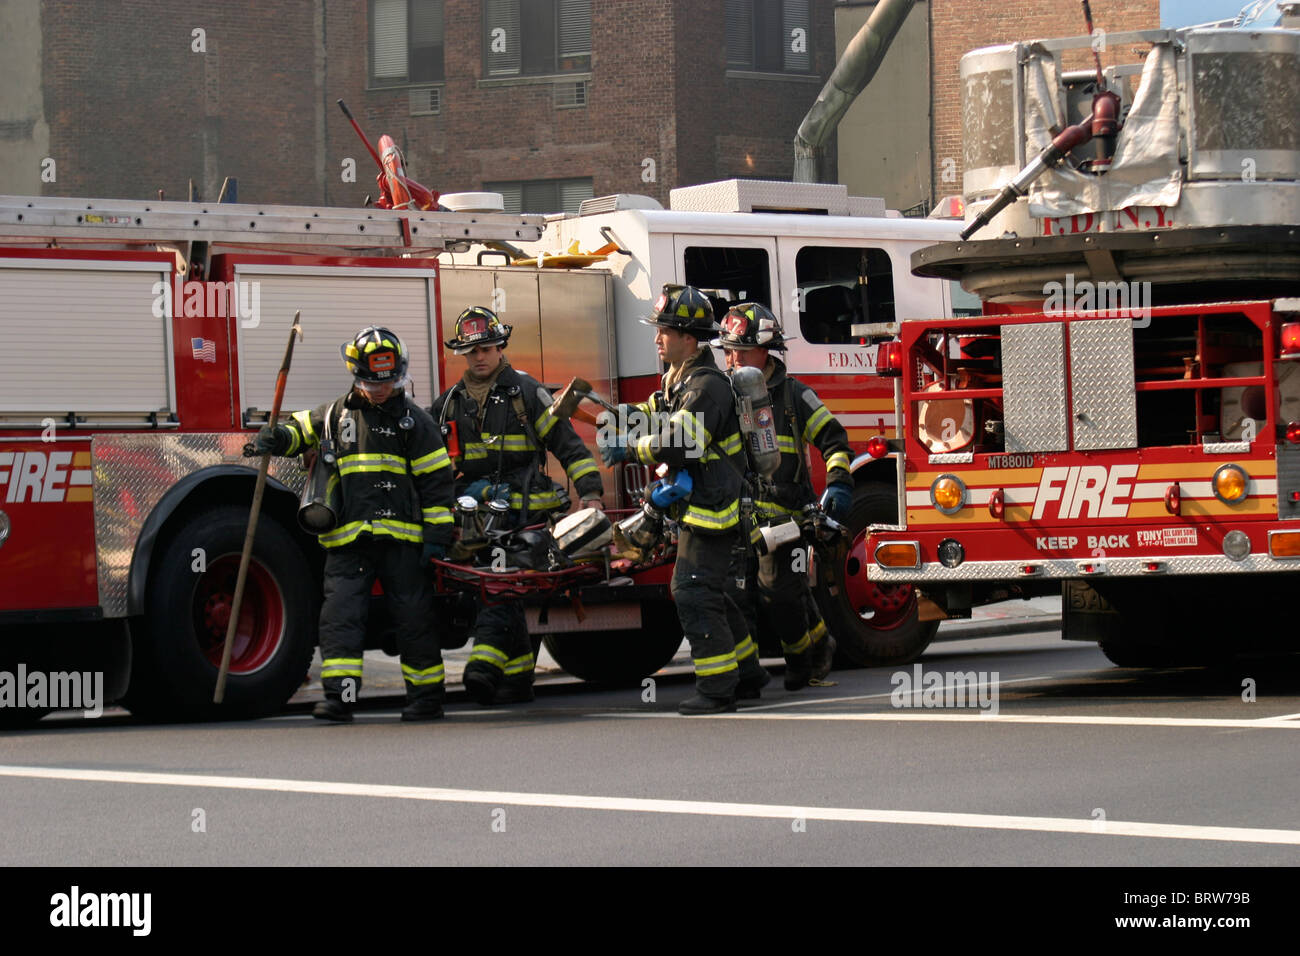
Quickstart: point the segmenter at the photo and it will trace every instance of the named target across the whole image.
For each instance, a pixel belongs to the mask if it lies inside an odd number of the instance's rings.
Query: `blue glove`
[[[420,561],[421,565],[427,565],[432,559],[445,560],[447,551],[446,545],[439,543],[425,543],[423,546]]]
[[[674,503],[688,497],[692,491],[693,483],[689,473],[684,470],[679,470],[674,477],[674,481],[661,480],[655,483],[651,491],[650,497],[653,504],[660,508],[668,508]]]
[[[852,505],[852,486],[846,483],[835,482],[827,485],[820,502],[821,507],[827,516],[838,521],[846,520]]]
[[[509,483],[502,483],[488,486],[484,493],[484,503],[495,500],[500,499],[510,502],[512,495],[512,489]]]
[[[485,501],[484,494],[490,486],[489,480],[484,478],[480,478],[469,484],[462,493],[471,497],[480,502]]]
[[[622,435],[611,436],[602,440],[598,434],[598,453],[606,466],[612,466],[626,460],[628,455],[625,439]]]

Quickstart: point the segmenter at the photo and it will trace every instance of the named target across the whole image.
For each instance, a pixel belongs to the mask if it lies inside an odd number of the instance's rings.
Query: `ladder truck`
[[[411,389],[424,406],[444,388],[437,350],[444,336],[436,253],[480,241],[527,242],[541,236],[541,216],[0,196],[0,326],[9,356],[0,379],[0,671],[102,672],[105,696],[143,714],[200,717],[216,714],[211,701],[256,474],[241,457],[244,445],[269,416],[275,379],[293,314],[301,309],[304,330],[284,397],[287,412],[336,397],[344,384],[337,349],[363,325],[379,322],[397,332],[411,348]],[[236,633],[222,715],[249,716],[275,712],[302,682],[314,649],[322,563],[320,548],[294,521],[304,474],[295,460],[274,459]],[[27,720],[40,713],[5,708],[0,720]]]
[[[893,520],[874,524],[856,554],[867,581],[913,585],[955,618],[992,599],[1063,592],[1063,638],[1092,641],[1118,666],[1201,662],[1238,651],[1298,649],[1287,592],[1300,582],[1300,118],[1293,98],[1300,83],[1300,5],[1287,4],[1280,28],[1158,30],[1109,35],[1109,49],[1139,48],[1141,62],[1071,71],[1069,60],[1086,60],[1092,37],[1049,39],[979,49],[963,56],[966,227],[961,238],[916,251],[911,260],[915,275],[956,281],[984,302],[978,318],[905,317],[891,329],[860,329],[878,335],[876,371],[892,381],[901,433],[876,451],[897,462],[898,508]]]

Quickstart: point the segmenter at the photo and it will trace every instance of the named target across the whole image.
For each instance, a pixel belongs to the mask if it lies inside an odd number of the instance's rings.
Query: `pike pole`
[[[222,703],[234,639],[240,612],[245,584],[270,462],[272,455],[268,453],[262,456],[259,465],[248,526],[244,542],[213,701],[217,704]],[[277,376],[273,404],[267,423],[273,427],[277,424],[291,363],[295,339],[301,340],[300,310],[295,313],[283,361]]]

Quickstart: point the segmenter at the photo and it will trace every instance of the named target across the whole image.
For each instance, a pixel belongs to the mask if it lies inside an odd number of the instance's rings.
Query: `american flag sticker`
[[[192,352],[194,359],[209,363],[216,364],[215,341],[203,338],[191,338]]]

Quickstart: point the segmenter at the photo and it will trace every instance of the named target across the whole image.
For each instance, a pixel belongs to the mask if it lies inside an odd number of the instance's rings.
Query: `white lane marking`
[[[972,708],[925,711],[900,710],[874,713],[750,714],[748,708],[738,713],[731,713],[688,716],[669,712],[640,712],[630,711],[587,714],[590,718],[653,718],[697,721],[703,719],[748,720],[870,721],[884,721],[1002,723],[1178,727],[1198,728],[1277,729],[1300,730],[1300,724],[1285,718],[1231,719],[1093,716],[1089,715],[1027,715],[991,714]]]
[[[1259,718],[1259,720],[1265,720],[1288,721],[1300,718],[1300,713],[1294,713],[1296,714],[1280,715],[1275,717]]]
[[[744,708],[745,712],[764,711],[775,709],[847,701],[893,697],[894,691],[874,694],[820,698],[812,698]],[[986,682],[961,686],[966,687],[996,686],[1015,683],[1055,679],[1049,675],[1014,679],[1004,681]],[[928,690],[924,688],[910,692],[913,697],[924,693]],[[930,692],[940,691],[957,685],[946,685],[942,688],[930,688]]]
[[[843,822],[901,824],[1003,830],[1017,830],[1230,842],[1300,845],[1300,830],[1230,827],[971,813],[823,807],[616,797],[586,795],[489,791],[323,781],[0,765],[0,776],[87,782],[284,792],[461,803],[791,820],[796,818]]]

